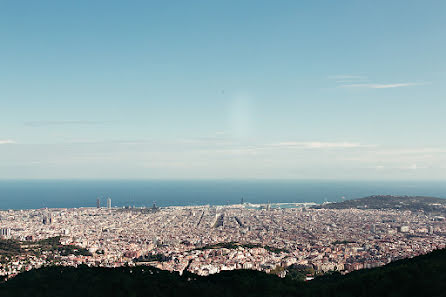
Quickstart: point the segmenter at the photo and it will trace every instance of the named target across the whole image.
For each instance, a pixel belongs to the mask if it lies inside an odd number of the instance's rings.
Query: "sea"
[[[237,204],[241,202],[256,204],[271,203],[334,202],[374,195],[386,194],[393,195],[416,195],[446,198],[446,182],[436,181],[332,181],[310,180],[1,180],[0,185],[0,209],[76,208],[81,207],[95,207],[97,198],[104,207],[109,197],[114,207],[150,207],[155,203],[158,207],[173,206],[221,205]]]

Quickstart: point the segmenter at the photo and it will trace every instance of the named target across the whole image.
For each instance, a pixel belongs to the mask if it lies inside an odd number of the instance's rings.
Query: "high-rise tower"
[[[107,201],[107,208],[110,209],[111,209],[111,198],[108,198]]]

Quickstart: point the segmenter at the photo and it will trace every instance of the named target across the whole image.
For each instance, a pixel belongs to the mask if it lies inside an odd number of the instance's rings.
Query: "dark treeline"
[[[69,267],[48,267],[23,273],[0,285],[0,296],[74,296],[96,296],[124,296],[128,297],[145,296],[231,296],[335,296],[352,297],[371,296],[388,297],[409,296],[413,297],[422,296],[446,296],[446,250],[438,250],[426,255],[398,261],[382,267],[353,272],[344,276],[337,273],[326,275],[309,282],[296,281],[296,275],[282,279],[276,276],[256,271],[241,270],[235,271],[227,271],[206,277],[202,277],[188,273],[181,275],[145,266],[113,268],[91,268],[83,266],[77,268]]]

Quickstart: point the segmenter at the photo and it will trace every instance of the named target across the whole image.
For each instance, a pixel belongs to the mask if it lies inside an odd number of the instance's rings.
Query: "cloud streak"
[[[280,142],[278,143],[272,144],[272,146],[277,147],[293,148],[316,149],[320,149],[341,148],[353,148],[366,147],[370,147],[370,145],[364,145],[359,143],[349,142]]]
[[[377,154],[386,155],[406,155],[427,154],[442,154],[446,153],[446,149],[444,148],[443,148],[442,148],[420,147],[422,148],[416,148],[396,149],[390,149],[376,152]]]
[[[26,127],[27,126],[35,127],[52,126],[57,126],[76,125],[97,125],[106,123],[107,122],[99,121],[78,120],[73,120],[71,121],[33,121],[25,122]]]
[[[15,144],[16,142],[12,140],[1,140],[0,138],[0,145],[3,144]]]
[[[424,166],[420,166],[415,163],[412,164],[399,166],[391,165],[390,166],[378,165],[370,167],[371,169],[382,170],[399,170],[410,171],[414,171],[418,169],[427,169],[430,167]]]
[[[367,76],[359,75],[333,75],[328,77],[328,79],[333,80],[337,83],[339,88],[353,88],[376,89],[381,89],[398,88],[416,86],[425,85],[430,83],[422,82],[411,82],[389,83],[376,83],[370,80]]]
[[[404,87],[408,87],[422,85],[426,84],[424,83],[418,83],[408,82],[406,83],[397,83],[383,84],[369,83],[365,84],[361,83],[347,84],[340,85],[339,87],[346,88],[361,88],[378,89],[399,88]]]

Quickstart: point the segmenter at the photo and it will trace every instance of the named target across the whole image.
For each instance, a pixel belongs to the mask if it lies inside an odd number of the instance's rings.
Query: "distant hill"
[[[346,209],[350,208],[365,209],[393,209],[400,210],[423,211],[430,214],[435,214],[442,215],[446,214],[446,199],[432,197],[414,196],[404,196],[382,195],[376,195],[357,199],[347,200],[340,202],[323,204],[315,207],[317,208],[332,209]]]
[[[145,296],[231,296],[330,296],[357,297],[366,296],[370,297],[403,296],[419,297],[438,296],[446,296],[446,250],[438,250],[429,254],[409,259],[397,261],[383,267],[353,272],[344,276],[337,273],[321,277],[309,282],[296,281],[288,278],[283,279],[261,272],[244,270],[228,271],[206,277],[202,277],[186,272],[182,277],[177,273],[173,273],[146,266],[113,268],[63,267],[48,267],[23,273],[5,283],[0,284],[0,296],[14,297],[19,296],[52,296],[79,297],[124,296],[128,297]]]

